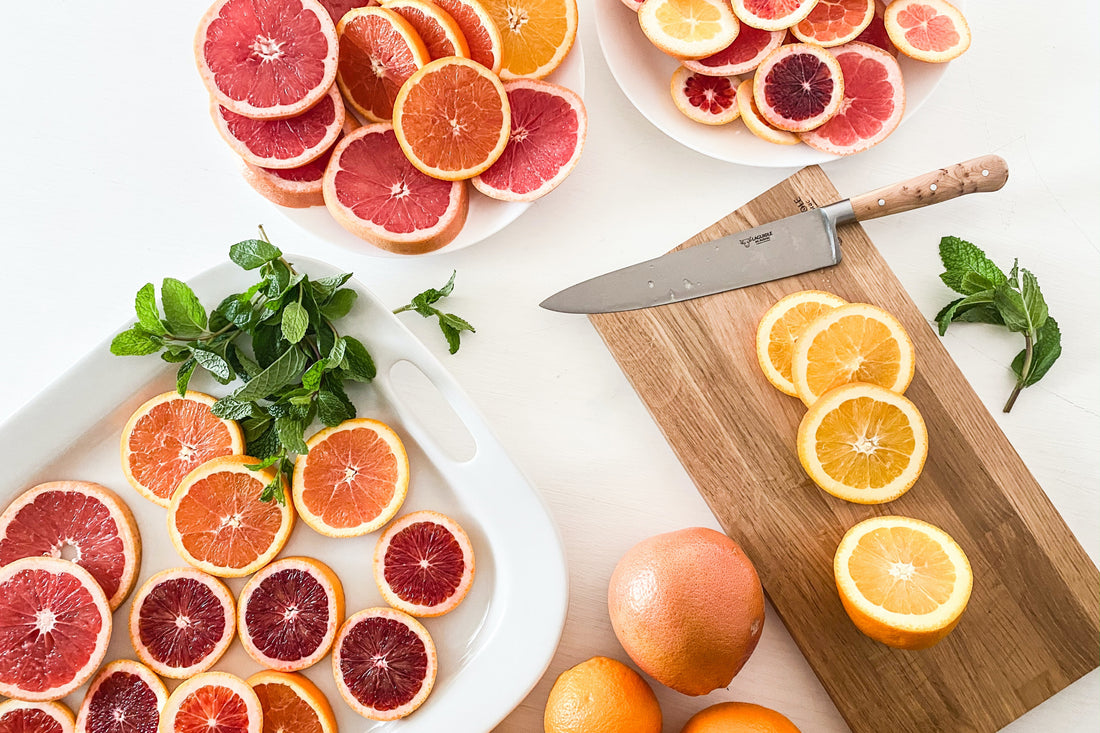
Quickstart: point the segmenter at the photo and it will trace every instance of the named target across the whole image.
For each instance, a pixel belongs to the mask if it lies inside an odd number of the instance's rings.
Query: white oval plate
[[[840,157],[815,150],[804,144],[784,146],[769,143],[754,136],[740,120],[721,126],[710,126],[692,122],[675,107],[669,92],[670,80],[679,63],[652,45],[641,31],[634,13],[619,0],[596,0],[596,25],[601,48],[614,78],[627,98],[652,124],[674,140],[707,156],[728,162],[759,167],[798,167],[835,160]],[[902,122],[913,114],[931,94],[943,75],[947,64],[932,64],[915,61],[902,55],[899,60],[905,82],[906,107]],[[962,10],[964,3],[956,0],[955,5]]]

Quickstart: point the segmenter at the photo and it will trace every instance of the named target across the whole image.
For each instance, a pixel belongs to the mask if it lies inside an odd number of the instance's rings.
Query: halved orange
[[[697,59],[707,57],[728,47],[736,38],[740,29],[740,23],[731,10],[729,0],[647,0],[638,11],[638,18],[642,31],[654,46],[666,53],[680,59]]]
[[[482,0],[501,34],[502,43],[502,65],[499,73],[502,79],[527,78],[544,78],[559,66],[572,48],[577,33],[578,13],[576,0]]]
[[[882,19],[892,44],[905,55],[920,61],[938,63],[949,61],[959,56],[969,48],[971,37],[969,26],[962,13],[953,5],[945,0],[895,0],[887,8]]]
[[[246,680],[259,699],[263,713],[264,730],[280,733],[334,733],[338,730],[333,711],[323,692],[308,678],[300,674],[266,670],[253,675]]]
[[[187,679],[171,693],[162,712],[158,729],[159,733],[250,733],[262,733],[264,728],[262,709],[257,695],[245,681],[233,675],[222,672],[205,672]]]
[[[425,45],[431,60],[451,56],[469,57],[469,47],[458,23],[442,8],[426,0],[388,0],[385,4],[385,8],[397,13],[410,23]]]
[[[416,70],[424,66],[430,60],[427,48],[411,24],[395,11],[374,6],[356,8],[348,12],[337,25],[340,46],[337,82],[347,102],[368,121],[388,121],[392,118],[394,102],[402,86]]]
[[[434,4],[440,7],[452,17],[460,28],[468,46],[470,58],[496,74],[502,71],[503,45],[500,31],[485,5],[479,0],[431,0]]]
[[[791,379],[791,362],[795,344],[809,325],[821,315],[848,303],[836,295],[821,291],[801,291],[789,295],[779,300],[764,314],[758,326],[756,341],[757,357],[763,373],[770,383],[786,394],[797,397],[797,391]]]
[[[855,625],[866,635],[889,646],[906,649],[924,649],[936,644],[954,629],[967,605],[973,585],[972,569],[962,548],[942,529],[922,521],[902,516],[885,516],[868,519],[852,527],[841,540],[834,558],[834,575],[843,606]]]

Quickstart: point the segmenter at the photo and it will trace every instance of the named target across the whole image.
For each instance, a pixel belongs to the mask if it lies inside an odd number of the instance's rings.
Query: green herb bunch
[[[1022,390],[1040,380],[1061,354],[1061,335],[1057,323],[1050,315],[1036,278],[1030,271],[1020,268],[1017,260],[1007,275],[988,258],[980,248],[955,236],[941,238],[939,253],[946,271],[939,276],[945,284],[963,296],[949,303],[936,316],[940,334],[944,335],[952,322],[967,322],[1000,325],[1024,335],[1025,345],[1010,364],[1018,381],[1004,407],[1004,412],[1010,412]]]

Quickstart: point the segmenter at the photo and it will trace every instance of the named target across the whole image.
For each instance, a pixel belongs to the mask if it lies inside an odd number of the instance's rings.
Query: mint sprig
[[[453,271],[451,276],[447,283],[440,289],[430,288],[418,294],[407,304],[393,311],[396,315],[408,311],[414,311],[427,318],[436,317],[440,328],[448,343],[449,353],[454,354],[459,350],[461,343],[461,335],[464,330],[476,334],[476,329],[467,321],[452,313],[446,313],[434,307],[435,303],[452,293],[457,272]]]

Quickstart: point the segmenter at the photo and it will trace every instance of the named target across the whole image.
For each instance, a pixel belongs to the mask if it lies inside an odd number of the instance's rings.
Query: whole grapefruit
[[[735,541],[712,529],[695,527],[658,535],[638,543],[625,554],[614,570],[609,586],[609,612],[614,632],[630,657],[642,670],[661,683],[686,695],[702,695],[729,685],[757,645],[764,623],[763,591],[754,566]]]
[[[740,702],[723,702],[706,708],[695,714],[685,725],[680,733],[800,733],[799,729],[785,716],[774,710],[755,704]]]

